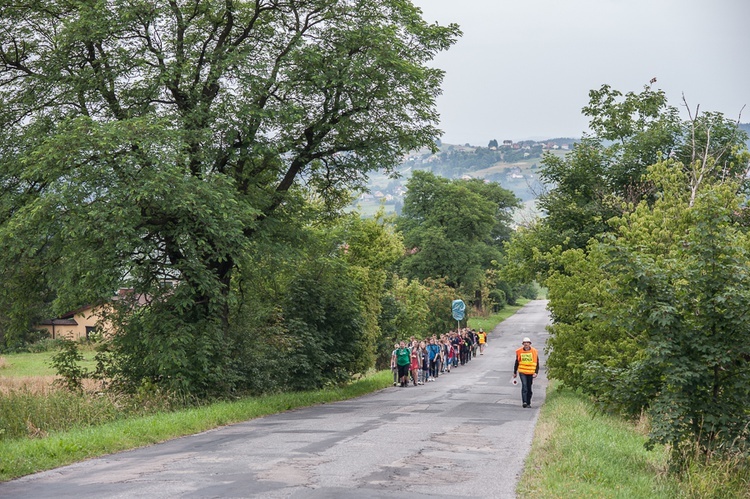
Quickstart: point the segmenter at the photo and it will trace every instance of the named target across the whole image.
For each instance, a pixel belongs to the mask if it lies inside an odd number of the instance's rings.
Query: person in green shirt
[[[401,340],[398,351],[396,349],[396,361],[401,388],[408,386],[408,378],[411,360],[411,352],[409,348],[406,348],[405,342]]]

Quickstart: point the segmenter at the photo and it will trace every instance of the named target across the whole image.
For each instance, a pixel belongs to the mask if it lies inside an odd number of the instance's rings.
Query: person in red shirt
[[[531,408],[532,388],[533,380],[538,376],[539,366],[538,351],[532,347],[530,338],[527,337],[522,340],[522,347],[516,350],[516,355],[513,378],[520,374],[522,388],[521,392],[522,396],[522,403],[524,408]]]

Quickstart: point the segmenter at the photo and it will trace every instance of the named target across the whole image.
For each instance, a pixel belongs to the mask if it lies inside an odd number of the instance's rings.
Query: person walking
[[[406,347],[405,341],[402,340],[399,345],[399,349],[396,352],[396,360],[400,385],[402,387],[408,386],[408,381],[411,359],[411,353],[410,349]]]
[[[476,357],[478,348],[478,336],[476,332],[472,329],[473,330],[469,330],[469,337],[471,341],[471,357]]]
[[[421,366],[421,372],[420,370],[421,378],[421,384],[425,384],[429,378],[429,355],[427,350],[425,341],[421,341],[419,347],[419,351]]]
[[[443,342],[444,344],[445,371],[445,372],[450,373],[454,358],[454,353],[453,346],[450,340],[446,337]]]
[[[436,343],[434,337],[431,337],[427,346],[427,348],[429,359],[429,377],[428,381],[434,381],[438,378],[439,372],[438,373],[439,365],[440,347]]]
[[[398,367],[396,361],[397,359],[396,354],[399,348],[399,343],[394,343],[394,349],[392,352],[390,366],[391,364],[391,369],[393,373],[393,386],[397,386],[398,382]]]
[[[520,376],[522,387],[521,391],[523,408],[531,408],[532,388],[533,381],[537,376],[539,369],[538,351],[532,347],[530,338],[525,337],[522,342],[522,347],[516,350],[516,355],[513,378],[516,378],[517,374]]]
[[[484,354],[485,345],[487,341],[487,335],[483,330],[481,327],[479,333],[477,333],[478,337],[478,341],[479,345],[480,355]]]
[[[418,385],[419,377],[420,364],[418,348],[418,343],[415,339],[411,344],[410,363],[410,372],[414,387]]]

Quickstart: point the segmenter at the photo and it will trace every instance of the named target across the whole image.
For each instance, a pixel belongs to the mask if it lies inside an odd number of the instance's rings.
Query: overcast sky
[[[692,109],[723,112],[728,118],[737,119],[743,106],[742,122],[750,122],[750,0],[412,0],[423,11],[425,20],[443,25],[454,22],[460,25],[464,35],[451,49],[436,58],[434,65],[446,71],[442,95],[438,100],[444,142],[486,146],[489,140],[520,140],[532,138],[579,137],[587,128],[587,119],[579,112],[588,101],[588,91],[606,83],[623,92],[640,92],[653,77],[658,80],[653,86],[665,91],[670,104],[684,109],[682,98],[683,92]]]

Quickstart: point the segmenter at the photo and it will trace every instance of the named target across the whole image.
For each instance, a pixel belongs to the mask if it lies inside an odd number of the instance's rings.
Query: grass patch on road
[[[0,441],[0,481],[5,481],[22,476],[76,462],[89,458],[148,445],[230,424],[298,408],[351,399],[392,385],[391,371],[382,371],[353,382],[347,386],[307,392],[290,393],[248,398],[230,402],[220,402],[205,406],[116,421],[98,426],[49,433],[45,438],[31,439],[26,438]]]

